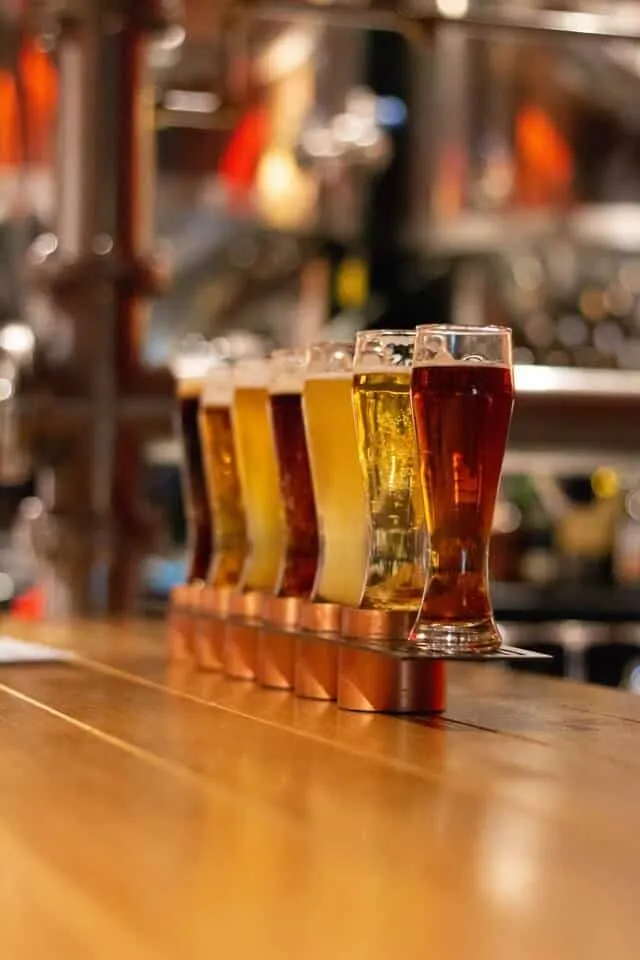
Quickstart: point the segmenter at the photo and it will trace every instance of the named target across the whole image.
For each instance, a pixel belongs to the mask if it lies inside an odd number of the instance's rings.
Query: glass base
[[[502,637],[492,617],[476,621],[462,621],[445,623],[441,621],[433,622],[419,620],[413,628],[409,640],[421,649],[435,655],[449,656],[459,654],[485,654],[495,652],[502,647]]]

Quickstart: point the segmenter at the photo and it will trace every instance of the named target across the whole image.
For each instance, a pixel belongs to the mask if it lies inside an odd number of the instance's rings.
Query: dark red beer
[[[280,488],[285,514],[286,543],[278,590],[280,596],[308,597],[311,593],[317,569],[319,546],[317,521],[303,417],[300,393],[288,392],[271,394],[272,419],[278,460]]]
[[[479,362],[432,363],[414,369],[412,377],[412,398],[430,543],[429,581],[420,616],[424,622],[432,618],[441,623],[470,622],[493,617],[488,590],[488,552],[495,504],[513,405],[512,373],[508,367]]]
[[[187,393],[186,385],[179,384],[179,425],[184,457],[183,482],[185,509],[189,534],[191,552],[188,570],[188,580],[206,580],[212,551],[212,529],[206,489],[202,451],[199,430],[199,406],[200,394],[192,390]]]

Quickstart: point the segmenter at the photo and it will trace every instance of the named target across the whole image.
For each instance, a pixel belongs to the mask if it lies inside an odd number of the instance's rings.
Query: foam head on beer
[[[221,358],[211,342],[200,336],[194,335],[188,335],[179,344],[171,358],[169,365],[175,381],[177,395],[200,395],[204,386],[204,382],[211,365],[217,362],[221,362]]]

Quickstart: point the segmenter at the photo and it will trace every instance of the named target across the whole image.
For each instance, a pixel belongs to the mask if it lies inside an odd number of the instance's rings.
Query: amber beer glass
[[[271,373],[270,360],[266,359],[239,361],[234,368],[234,395],[232,413],[233,433],[249,542],[249,550],[242,576],[242,587],[249,591],[274,591],[278,583],[284,539],[284,521],[279,485],[277,458],[272,427],[269,397],[269,386]]]
[[[206,380],[202,395],[200,411],[200,433],[208,499],[214,530],[213,550],[208,581],[211,587],[237,586],[240,580],[248,549],[246,526],[235,447],[233,441],[231,407],[233,399],[233,376],[231,364],[222,363],[212,366]]]
[[[284,509],[285,531],[285,543],[277,591],[278,595],[306,598],[310,596],[315,579],[318,560],[318,531],[307,444],[302,409],[302,393],[306,363],[306,350],[275,350],[270,357],[272,362],[270,397],[274,437],[277,454],[280,489]]]
[[[310,349],[303,393],[303,406],[320,535],[320,559],[312,598],[318,602],[359,606],[366,576],[369,541],[367,505],[359,459],[352,401],[354,343],[327,342],[313,345]]]
[[[420,606],[425,580],[426,540],[423,502],[411,402],[411,369],[414,351],[415,333],[403,331],[370,331],[357,334],[353,386],[353,399],[360,458],[366,482],[371,532],[371,546],[366,584],[361,603],[362,608],[416,612]]]
[[[501,638],[494,619],[488,584],[488,555],[492,522],[514,399],[511,351],[511,330],[502,327],[418,326],[412,378],[412,400],[417,436],[430,547],[428,578],[420,612],[410,638],[432,653],[448,655],[492,652],[501,646]]]

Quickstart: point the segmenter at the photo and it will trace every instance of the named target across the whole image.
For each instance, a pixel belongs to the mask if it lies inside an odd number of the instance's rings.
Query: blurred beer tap
[[[32,397],[27,403],[30,441],[35,463],[37,488],[49,516],[47,534],[43,539],[45,565],[56,575],[44,578],[65,601],[52,597],[49,607],[65,613],[117,612],[129,609],[135,597],[140,565],[150,532],[138,490],[144,443],[167,430],[171,410],[169,373],[146,370],[139,355],[148,299],[162,290],[166,273],[151,247],[151,222],[154,176],[155,103],[148,54],[151,41],[169,31],[170,42],[182,42],[174,0],[34,0],[28,6],[28,24],[54,45],[59,75],[58,145],[55,179],[55,231],[38,238],[31,248],[33,287],[31,307],[36,343]]]

